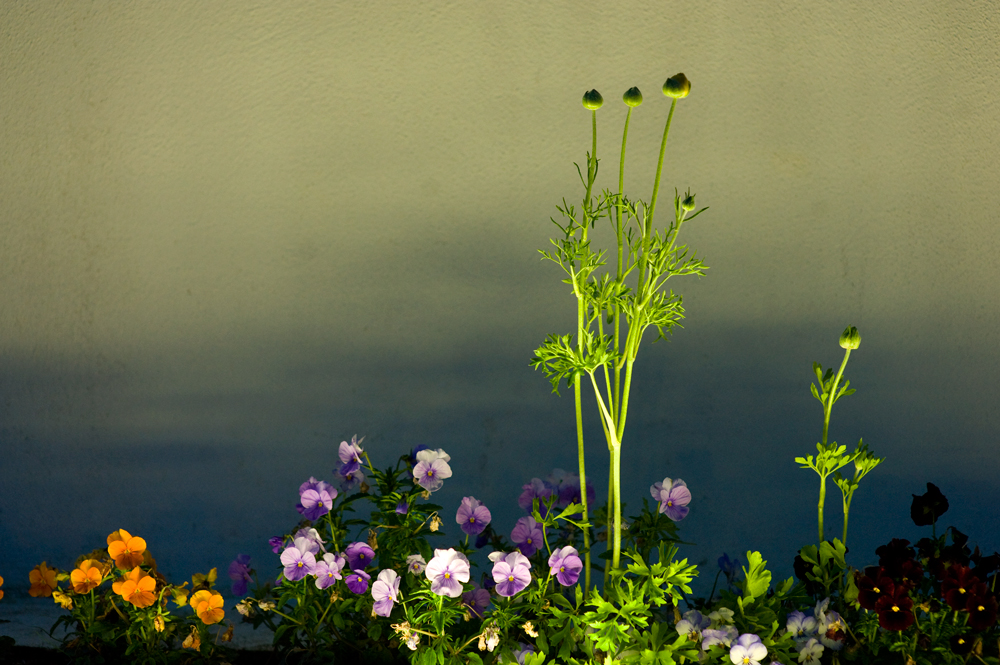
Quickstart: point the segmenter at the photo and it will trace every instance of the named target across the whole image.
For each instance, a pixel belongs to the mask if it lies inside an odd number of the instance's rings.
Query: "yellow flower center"
[[[527,544],[531,544],[532,543],[532,539],[530,538],[529,537],[526,541]]]
[[[475,522],[475,518],[474,517],[470,517],[469,520],[470,523],[474,523]]]
[[[750,661],[750,660],[749,656],[744,656],[742,661],[744,665],[747,665]]]
[[[984,611],[984,609],[985,609],[983,605],[979,605],[977,608],[978,611]]]
[[[958,644],[961,644],[959,645],[965,644],[965,642],[964,638],[959,637],[958,640]]]
[[[296,564],[299,568],[303,567],[304,563],[305,562],[300,561]]]
[[[669,507],[671,507],[673,506],[673,502],[672,500],[668,500],[666,505]]]
[[[958,591],[962,594],[966,593],[965,589],[963,588],[959,588]]]
[[[873,589],[874,592],[877,593],[881,593],[881,590],[876,586],[874,586]]]
[[[565,572],[565,567],[563,566],[560,567],[560,572]]]
[[[426,477],[432,477],[433,475],[433,470],[428,470],[426,475],[428,476]]]
[[[444,577],[446,579],[450,579],[451,575],[450,576],[450,572],[445,572]]]
[[[516,578],[512,575],[509,575],[508,580],[509,581],[513,582],[515,579]]]
[[[892,609],[893,612],[897,612],[899,611],[899,607],[895,605],[893,605],[891,609]]]

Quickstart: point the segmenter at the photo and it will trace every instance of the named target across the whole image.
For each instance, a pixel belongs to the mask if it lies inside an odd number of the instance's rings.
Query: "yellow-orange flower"
[[[71,610],[73,606],[72,600],[69,596],[57,589],[52,591],[53,600],[64,609]]]
[[[131,603],[138,608],[151,606],[156,601],[155,590],[156,582],[154,578],[144,573],[140,568],[136,567],[121,581],[113,583],[112,587],[114,592],[122,596],[124,600]]]
[[[192,626],[192,630],[182,643],[182,647],[197,650],[200,648],[200,637],[196,626]]]
[[[82,562],[78,568],[73,570],[70,575],[70,579],[73,591],[78,594],[84,594],[100,585],[103,579],[102,571],[100,562],[92,559],[87,559]]]
[[[28,573],[31,586],[28,593],[33,597],[50,597],[52,594],[52,590],[56,588],[56,570],[47,568],[45,561]]]
[[[108,551],[118,568],[125,570],[134,568],[143,562],[143,553],[146,548],[146,542],[141,537],[134,537],[122,528],[117,531],[113,532],[107,537]]]
[[[189,603],[194,609],[198,617],[207,625],[217,623],[223,619],[224,615],[224,611],[223,607],[224,601],[223,597],[218,593],[214,591],[204,590],[200,590],[193,595]]]

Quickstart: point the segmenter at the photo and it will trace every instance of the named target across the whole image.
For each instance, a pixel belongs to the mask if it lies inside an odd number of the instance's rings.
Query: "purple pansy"
[[[459,524],[462,531],[469,535],[477,535],[481,533],[491,521],[491,515],[490,510],[473,497],[469,496],[463,498],[456,515],[456,522]]]
[[[312,573],[316,563],[315,557],[312,552],[307,551],[303,552],[294,545],[285,549],[280,556],[280,560],[284,568],[283,575],[290,581],[298,581],[304,578],[308,574]]]
[[[342,579],[341,571],[345,568],[346,560],[342,554],[326,553],[321,560],[317,561],[313,573],[316,577],[316,586],[320,589],[325,589],[336,582],[336,580]]]
[[[734,665],[760,665],[760,661],[767,656],[767,650],[761,641],[760,637],[754,634],[742,634],[732,646],[730,650],[730,658]]]
[[[343,473],[339,470],[336,470],[340,478],[340,490],[347,493],[358,487],[367,480],[363,472],[359,469]]]
[[[230,564],[228,572],[229,576],[232,581],[232,593],[236,596],[244,596],[247,592],[248,584],[251,580],[249,565],[251,558],[248,554],[239,554],[236,559]]]
[[[354,594],[364,594],[368,589],[368,584],[371,576],[363,570],[352,570],[345,580],[348,587]]]
[[[556,468],[546,479],[547,484],[556,488],[558,499],[556,506],[563,509],[572,503],[582,503],[580,488],[579,475]],[[587,494],[588,504],[592,505],[596,499],[596,493],[592,484],[587,482]]]
[[[659,502],[659,513],[665,513],[672,521],[680,521],[689,513],[687,506],[691,500],[691,495],[684,481],[680,479],[674,480],[668,477],[661,482],[655,483],[650,489],[653,498]]]
[[[402,515],[406,515],[409,508],[409,504],[404,500],[400,500],[397,504],[395,508],[395,513]]]
[[[578,579],[583,568],[583,563],[579,556],[578,552],[573,546],[566,546],[562,548],[554,550],[548,561],[550,569],[550,574],[556,577],[557,581],[563,586],[571,586],[577,583]]]
[[[494,562],[492,573],[493,580],[496,584],[496,590],[499,595],[506,597],[511,597],[523,590],[530,584],[530,562],[525,555],[519,552],[506,553],[500,552],[494,552],[489,555],[490,560]]]
[[[269,539],[269,544],[271,548],[273,553],[277,553],[281,552],[284,547],[284,540],[285,540],[283,536],[274,536]]]
[[[731,625],[728,625],[723,628],[714,629],[708,628],[704,630],[702,634],[703,638],[701,646],[703,650],[707,650],[712,646],[721,645],[727,648],[731,646],[733,640],[737,639],[738,633],[735,627]]]
[[[452,471],[449,465],[450,456],[441,449],[434,450],[427,449],[419,451],[416,455],[418,461],[413,470],[414,481],[426,490],[432,492],[437,491],[443,485],[443,481],[452,476]]]
[[[518,499],[518,506],[530,514],[533,509],[533,499],[539,499],[539,510],[542,517],[545,517],[547,513],[546,501],[552,497],[557,495],[557,491],[556,487],[537,478],[532,478],[530,482],[522,486],[522,492]]]
[[[380,572],[376,581],[373,583],[371,592],[374,599],[373,613],[379,616],[386,617],[389,616],[397,599],[399,591],[400,579],[397,573],[391,569],[385,569]]]
[[[531,556],[543,545],[544,537],[541,529],[532,516],[526,516],[519,519],[511,533],[511,538],[525,556]]]
[[[296,507],[299,513],[308,519],[314,521],[327,514],[332,508],[333,499],[336,495],[336,491],[334,488],[332,496],[327,490],[306,489],[300,496],[300,501]]]
[[[364,452],[360,446],[356,436],[353,436],[350,444],[343,440],[339,446],[338,454],[342,464],[339,470],[340,476],[345,476],[360,469],[362,461],[361,456]]]
[[[326,491],[330,494],[332,498],[336,498],[337,494],[336,490],[333,486],[326,482],[317,480],[315,477],[310,477],[309,480],[301,484],[299,490],[299,495],[310,489],[318,491]]]
[[[352,570],[364,569],[372,563],[375,557],[374,550],[365,542],[354,542],[347,546],[344,553]]]
[[[450,548],[446,550],[435,548],[435,555],[427,565],[425,571],[425,575],[431,582],[431,591],[437,594],[454,598],[459,597],[463,592],[462,583],[469,582],[470,574],[470,564],[465,555]]]
[[[473,582],[473,589],[462,594],[462,601],[472,614],[481,619],[490,603],[490,594],[488,590],[480,587]]]
[[[321,551],[326,552],[325,543],[322,539],[318,531],[314,528],[308,527],[304,527],[295,532],[293,536],[293,542],[302,538],[309,543],[305,545],[313,554],[317,554]]]

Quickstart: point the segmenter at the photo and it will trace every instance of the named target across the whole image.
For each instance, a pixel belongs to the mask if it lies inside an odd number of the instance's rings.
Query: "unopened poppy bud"
[[[682,209],[687,212],[694,210],[695,206],[695,198],[693,194],[688,193],[681,203]]]
[[[852,326],[844,330],[840,338],[840,346],[845,349],[855,350],[859,348],[861,339],[859,334],[857,328]]]
[[[603,104],[603,99],[599,92],[595,89],[592,89],[584,94],[582,101],[584,107],[590,110],[598,110]]]
[[[642,103],[643,99],[640,90],[636,87],[632,87],[625,92],[623,96],[623,100],[625,104],[631,107],[637,107]]]
[[[683,73],[679,73],[667,79],[663,86],[662,90],[664,95],[675,98],[684,98],[689,94],[691,87],[691,83]]]

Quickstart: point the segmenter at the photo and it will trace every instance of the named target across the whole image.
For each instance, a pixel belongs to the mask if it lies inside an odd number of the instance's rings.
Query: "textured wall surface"
[[[440,499],[448,505],[473,492],[513,526],[518,489],[530,476],[573,465],[571,400],[555,397],[526,363],[547,332],[570,332],[575,307],[554,266],[539,261],[558,202],[581,195],[572,161],[583,162],[591,128],[580,95],[596,87],[607,101],[598,114],[602,186],[612,186],[625,111],[619,95],[634,84],[646,95],[631,124],[625,189],[647,200],[668,103],[658,90],[666,77],[682,70],[693,82],[692,95],[678,104],[664,171],[664,190],[691,188],[710,209],[684,232],[711,268],[706,277],[674,285],[686,298],[689,319],[671,343],[643,347],[624,463],[632,498],[666,475],[685,478],[696,496],[682,534],[697,542],[695,559],[760,548],[780,568],[814,533],[815,481],[790,460],[811,450],[820,433],[820,408],[807,392],[811,361],[839,362],[838,331],[857,324],[864,339],[847,372],[860,393],[836,406],[832,435],[850,445],[861,436],[888,460],[855,500],[856,565],[865,564],[885,534],[920,537],[907,519],[909,498],[931,479],[953,500],[951,519],[988,549],[1000,548],[997,521],[1000,234],[1000,2],[482,2],[177,2],[42,1],[0,3],[0,566],[9,584],[42,558],[65,566],[119,526],[141,534],[177,576],[228,562],[239,550],[270,557],[261,541],[294,523],[295,488],[308,476],[330,475],[335,443],[358,432],[385,463],[418,442],[447,448],[457,472]],[[594,477],[604,477],[604,445],[590,420]]]

